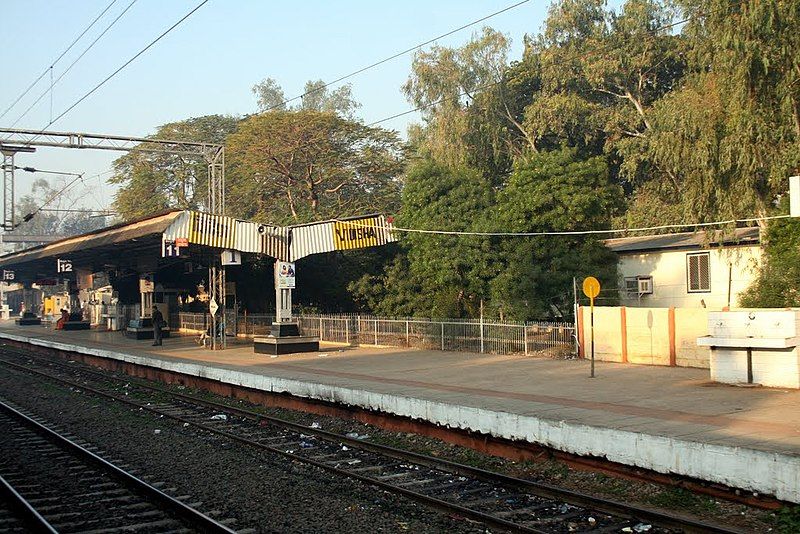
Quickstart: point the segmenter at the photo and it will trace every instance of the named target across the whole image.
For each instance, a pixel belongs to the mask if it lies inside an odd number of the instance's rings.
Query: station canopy
[[[71,273],[80,271],[93,273],[114,270],[150,272],[190,256],[211,258],[225,250],[267,255],[282,261],[294,261],[312,254],[384,245],[396,240],[389,218],[382,215],[370,215],[291,226],[277,226],[252,222],[190,210],[173,210],[0,256],[0,269],[14,272],[16,282],[34,283],[61,278],[72,278]],[[71,266],[64,272],[65,261]]]

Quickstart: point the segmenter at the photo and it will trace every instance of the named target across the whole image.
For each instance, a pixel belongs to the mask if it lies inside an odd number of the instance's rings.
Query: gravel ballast
[[[349,479],[341,479],[316,469],[265,453],[254,452],[215,436],[139,411],[25,375],[0,367],[0,394],[104,450],[106,458],[135,466],[152,481],[159,481],[176,488],[175,495],[190,495],[193,502],[202,501],[202,510],[218,510],[222,516],[236,519],[235,529],[252,528],[260,532],[394,532],[406,530],[416,532],[480,532],[485,530],[481,525],[446,516],[403,499]]]

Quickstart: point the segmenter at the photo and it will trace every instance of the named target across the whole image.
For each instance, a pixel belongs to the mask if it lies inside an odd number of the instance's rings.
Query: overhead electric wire
[[[30,221],[35,215],[44,210],[47,206],[73,186],[77,181],[82,180],[85,173],[75,173],[61,172],[56,174],[75,176],[70,182],[66,184],[59,190],[46,199],[45,201],[34,210],[24,216],[22,221],[15,226],[15,228],[26,222]],[[89,177],[94,178],[114,171],[110,169]]]
[[[723,226],[732,224],[756,222],[779,219],[790,218],[791,214],[770,216],[723,220],[710,222],[688,223],[679,223],[646,227],[596,230],[554,231],[530,232],[479,232],[408,228],[391,226],[391,231],[411,233],[438,235],[485,237],[530,237],[600,235],[661,230],[685,228],[701,228],[713,226]],[[347,220],[341,220],[349,225],[362,226],[357,221]],[[371,227],[365,223],[363,227]]]
[[[287,99],[264,110],[269,111],[280,108],[289,103],[323,90],[333,85],[371,69],[416,50],[470,27],[529,2],[531,0],[523,0],[521,1],[485,16],[468,23],[409,48],[356,70],[350,73],[325,83],[321,86],[315,88],[300,95]]]
[[[447,96],[435,101],[368,123],[366,126],[370,127],[407,115],[432,107],[448,100],[461,98],[475,93],[480,92],[500,84],[504,81],[501,79],[470,90],[465,90],[456,95]],[[664,25],[647,31],[648,37],[652,37],[658,33],[678,26],[687,23],[696,17],[687,17],[687,18]],[[607,45],[608,50],[597,50],[581,55],[577,56],[577,59],[585,59],[592,56],[606,52],[614,48],[614,44]],[[721,10],[721,8],[707,13],[700,13],[697,15],[707,15]]]
[[[48,93],[52,93],[53,88],[94,46],[129,10],[138,0],[132,0],[128,5],[84,50],[53,82],[52,80],[50,87],[40,94],[38,98],[32,103],[29,106],[9,127],[12,128],[34,108]]]
[[[52,68],[66,55],[69,51],[97,22],[116,2],[118,0],[112,0],[105,8],[57,58],[38,76],[14,101],[13,103],[0,114],[0,118],[4,117]]]
[[[45,207],[53,201],[62,194],[83,176],[82,174],[77,174],[75,178],[60,190],[54,194],[49,197],[46,201],[33,211],[27,214],[23,218],[22,223],[18,223],[17,226],[25,222],[29,221]],[[72,173],[62,173],[65,174],[74,174]]]
[[[41,130],[40,134],[46,132],[46,129],[59,120],[109,81],[129,65],[157,43],[197,11],[206,4],[210,0],[204,0],[196,6],[158,36],[114,71],[61,113],[53,119]]]
[[[46,174],[67,175],[73,175],[76,173],[70,173],[62,171],[56,171],[39,169],[31,167],[25,166],[27,167],[13,166],[14,170],[20,170],[31,173],[42,173]]]

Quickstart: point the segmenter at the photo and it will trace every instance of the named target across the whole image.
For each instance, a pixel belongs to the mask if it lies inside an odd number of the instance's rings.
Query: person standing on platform
[[[153,306],[152,319],[154,330],[154,341],[153,346],[162,346],[162,329],[165,324],[163,316],[156,306]]]

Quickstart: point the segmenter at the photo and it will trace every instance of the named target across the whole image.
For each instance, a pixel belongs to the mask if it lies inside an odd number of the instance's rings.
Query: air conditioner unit
[[[651,276],[642,276],[637,277],[638,295],[653,294],[653,280]]]

